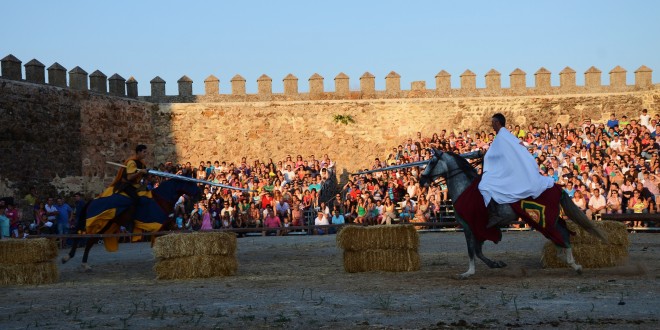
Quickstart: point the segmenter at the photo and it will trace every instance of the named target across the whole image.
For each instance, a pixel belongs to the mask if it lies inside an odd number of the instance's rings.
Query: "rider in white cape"
[[[550,177],[540,175],[537,163],[527,149],[521,144],[519,140],[505,128],[506,120],[502,114],[498,113],[492,117],[492,125],[497,135],[485,155],[483,165],[483,174],[478,188],[483,196],[485,205],[489,207],[489,211],[497,208],[490,204],[492,200],[500,204],[513,203],[529,197],[536,198],[546,190],[554,185],[554,180]]]

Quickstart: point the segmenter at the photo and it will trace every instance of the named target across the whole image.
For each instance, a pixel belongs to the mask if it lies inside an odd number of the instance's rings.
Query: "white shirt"
[[[51,205],[45,204],[45,209],[47,213],[56,212],[58,211],[55,205]],[[47,218],[47,220],[55,222],[54,221],[56,220],[56,216],[54,215],[49,215]]]
[[[536,198],[547,189],[554,185],[553,178],[544,176],[539,173],[538,165],[532,156],[514,135],[505,128],[501,127],[484,158],[483,173],[482,179],[479,185],[479,189],[483,195],[485,204],[488,205],[491,199],[501,204],[512,203],[528,197]]]
[[[622,144],[620,139],[618,140],[616,139],[610,142],[610,148],[619,152],[622,152]]]
[[[295,177],[295,172],[292,171],[282,170],[282,172],[284,179],[285,182],[283,182],[283,185],[286,181],[287,183],[292,181]]]
[[[320,218],[317,215],[317,218],[315,218],[315,225],[329,225],[328,219],[327,218],[324,213],[324,215]]]
[[[606,200],[603,196],[599,194],[598,196],[592,196],[589,200],[588,204],[589,206],[594,208],[598,208],[602,207],[606,205]]]

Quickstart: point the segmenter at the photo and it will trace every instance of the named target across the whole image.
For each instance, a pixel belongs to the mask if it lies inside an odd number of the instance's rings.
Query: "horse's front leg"
[[[561,259],[562,259],[572,268],[579,274],[581,275],[582,273],[582,266],[576,263],[572,252],[572,248],[567,248],[557,247],[557,256]]]
[[[469,267],[467,271],[457,276],[458,279],[466,279],[470,277],[475,274],[475,248],[478,244],[475,238],[468,225],[458,216],[456,216],[456,220],[463,226],[468,250],[469,260]]]

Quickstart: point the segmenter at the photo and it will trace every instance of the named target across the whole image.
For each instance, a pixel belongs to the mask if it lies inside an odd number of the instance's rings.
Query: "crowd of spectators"
[[[263,228],[263,235],[283,235],[289,232],[288,228],[314,224],[318,211],[324,211],[321,222],[332,219],[330,204],[320,199],[323,188],[333,190],[334,163],[326,153],[319,160],[313,155],[304,158],[302,155],[288,156],[276,162],[271,159],[267,161],[255,160],[249,164],[245,157],[238,163],[224,161],[202,162],[196,168],[189,162],[184,165],[176,165],[169,163],[158,165],[159,170],[233,187],[248,189],[248,192],[204,184],[201,200],[193,201],[187,196],[182,196],[177,203],[175,215],[177,226],[182,229],[203,230],[229,228]],[[328,199],[336,205],[334,196]],[[323,229],[317,233],[326,233]],[[149,186],[154,186],[150,181]]]
[[[637,118],[629,120],[625,115],[619,119],[613,112],[607,122],[597,123],[587,118],[582,123],[529,125],[525,127],[515,125],[507,127],[531,153],[537,162],[541,174],[552,177],[590,218],[595,219],[606,213],[657,213],[659,209],[657,199],[660,195],[660,166],[658,155],[660,148],[660,115],[650,116],[644,108]],[[430,219],[437,219],[443,209],[442,202],[447,198],[445,182],[440,180],[429,187],[423,187],[418,184],[420,171],[417,167],[413,167],[354,178],[348,183],[350,191],[357,190],[362,192],[357,204],[359,216],[365,214],[360,205],[377,204],[385,198],[384,203],[401,203],[400,217],[421,222]],[[431,157],[428,148],[435,148],[460,154],[478,150],[487,151],[490,143],[495,138],[494,132],[448,132],[444,129],[428,138],[422,136],[421,132],[399,144],[383,159],[375,158],[373,169],[425,160]],[[645,227],[644,222],[635,221],[628,224],[634,227]],[[389,218],[386,212],[381,212],[381,219]]]
[[[243,157],[240,162],[222,161],[204,161],[194,168],[190,162],[178,165],[167,163],[158,165],[157,170],[251,190],[247,192],[208,185],[204,186],[201,200],[192,201],[190,196],[181,196],[175,208],[176,225],[181,229],[204,230],[226,228],[264,228],[263,234],[285,235],[291,227],[351,223],[370,225],[410,222],[443,221],[448,209],[447,187],[442,178],[427,187],[419,185],[420,168],[412,167],[351,177],[343,187],[334,187],[334,163],[326,153],[321,157],[296,155],[277,161],[254,160],[251,164]],[[607,122],[593,122],[587,118],[582,123],[530,124],[525,127],[515,125],[507,127],[529,150],[537,162],[541,174],[552,177],[590,218],[595,219],[606,213],[656,213],[660,211],[657,200],[660,195],[660,115],[650,116],[645,108],[636,118],[618,117],[613,112]],[[23,200],[33,208],[33,220],[22,224],[15,203],[0,202],[0,228],[2,236],[22,237],[29,233],[64,233],[75,224],[75,213],[84,203],[77,193],[72,208],[61,198],[50,197],[40,200],[34,188]],[[493,132],[448,131],[444,129],[427,137],[420,132],[391,148],[391,153],[375,159],[369,170],[430,159],[429,147],[461,154],[478,150],[486,151],[495,136]],[[155,187],[162,178],[150,175],[145,182],[149,189]],[[332,194],[325,202],[319,199],[323,189],[329,189]],[[318,234],[333,233],[333,228],[319,228],[314,231]],[[629,226],[644,227],[644,223],[636,221]]]

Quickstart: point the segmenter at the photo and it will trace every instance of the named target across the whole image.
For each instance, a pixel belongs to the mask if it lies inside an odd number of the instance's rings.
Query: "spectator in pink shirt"
[[[267,215],[264,220],[264,227],[267,228],[281,228],[282,224],[280,218],[275,215],[271,207],[267,207]],[[271,231],[266,231],[262,232],[262,236],[266,236],[272,233],[276,233],[276,236],[281,236],[281,231],[279,230],[275,230],[277,231],[269,230]]]

